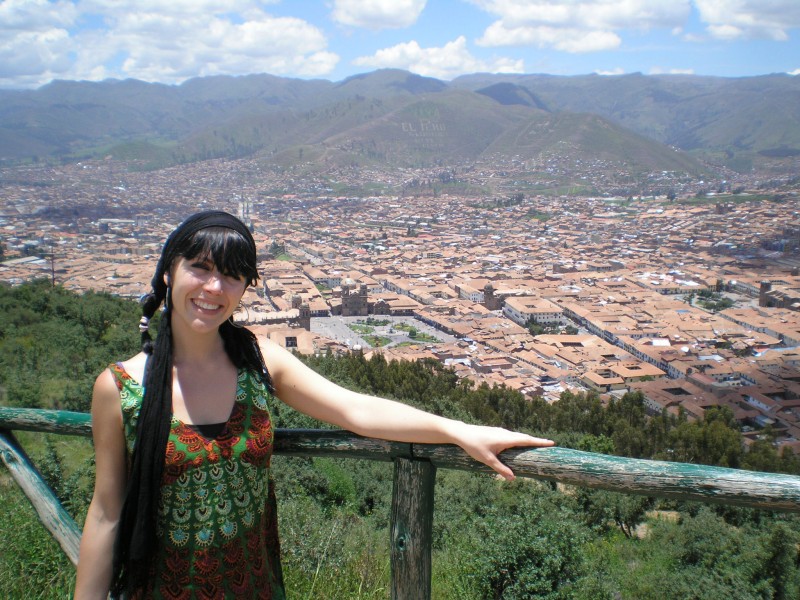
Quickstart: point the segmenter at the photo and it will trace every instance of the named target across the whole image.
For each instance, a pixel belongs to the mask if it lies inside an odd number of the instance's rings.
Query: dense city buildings
[[[555,193],[537,194],[512,165],[463,169],[459,177],[483,193],[459,194],[444,187],[408,183],[436,180],[436,171],[377,172],[353,169],[320,175],[267,169],[255,161],[210,161],[151,172],[135,172],[124,163],[108,160],[75,165],[18,167],[0,172],[0,223],[3,253],[0,280],[13,284],[43,276],[70,289],[103,291],[135,298],[144,293],[164,238],[184,216],[206,207],[234,211],[252,226],[260,252],[261,285],[245,294],[246,311],[236,317],[286,346],[307,353],[358,349],[400,359],[432,358],[451,366],[461,376],[553,400],[566,389],[592,390],[604,396],[641,389],[653,415],[665,410],[698,419],[712,405],[729,405],[750,440],[768,425],[782,446],[800,447],[800,213],[796,180],[760,181],[753,176],[714,183],[671,179],[668,173],[650,175],[669,195],[612,195],[615,175],[599,165],[583,165],[593,188],[610,190],[591,197]],[[365,181],[382,189],[375,197],[337,194],[334,189],[356,189]]]

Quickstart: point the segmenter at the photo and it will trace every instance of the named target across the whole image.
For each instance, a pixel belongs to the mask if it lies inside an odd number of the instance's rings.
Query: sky
[[[31,89],[55,80],[136,79],[173,85],[198,76],[264,73],[287,77],[340,81],[352,75],[384,68],[397,68],[444,80],[475,72],[620,75],[625,73],[710,75],[733,77],[780,73],[800,75],[800,0],[0,0],[0,89]]]

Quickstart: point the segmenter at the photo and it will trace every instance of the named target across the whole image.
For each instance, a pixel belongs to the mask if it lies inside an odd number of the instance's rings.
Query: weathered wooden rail
[[[720,503],[779,511],[800,512],[800,477],[697,465],[615,457],[555,447],[544,449],[515,449],[504,452],[501,457],[518,476],[649,496]],[[431,598],[431,539],[434,481],[437,468],[490,472],[487,467],[473,460],[458,447],[401,443],[365,438],[340,430],[279,430],[275,439],[275,454],[292,456],[329,456],[394,462],[394,473],[391,527],[392,598],[397,600]],[[89,414],[0,407],[0,455],[17,483],[33,505],[41,520],[73,563],[77,563],[80,531],[71,516],[65,511],[14,437],[13,430],[22,430],[81,436],[92,435]]]

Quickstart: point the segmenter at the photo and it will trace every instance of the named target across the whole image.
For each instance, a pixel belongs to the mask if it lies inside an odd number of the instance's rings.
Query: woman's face
[[[180,256],[173,264],[167,282],[171,287],[172,330],[182,324],[199,333],[205,333],[217,330],[221,324],[233,314],[247,286],[246,280],[230,275],[223,275],[209,257],[199,257],[188,259]]]

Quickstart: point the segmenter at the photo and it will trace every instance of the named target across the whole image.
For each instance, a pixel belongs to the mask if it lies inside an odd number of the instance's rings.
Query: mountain
[[[527,88],[506,82],[500,82],[478,90],[477,93],[487,96],[504,105],[520,105],[536,107],[544,110],[548,110],[545,104],[533,93]]]
[[[417,166],[513,157],[529,160],[556,155],[586,162],[601,159],[635,170],[679,170],[696,174],[704,169],[696,158],[745,170],[763,164],[780,167],[800,153],[800,78],[780,75],[734,79],[688,76],[646,76],[638,74],[619,77],[473,74],[448,82],[387,68],[338,81],[290,79],[268,75],[220,76],[193,79],[175,87],[132,80],[93,82],[56,81],[33,91],[0,90],[0,164],[53,157],[65,160],[107,155],[136,160],[152,167],[211,158],[256,155],[288,165],[304,162]]]
[[[717,157],[729,166],[747,169],[756,161],[800,155],[800,77],[781,74],[742,78],[725,78],[682,75],[660,75],[646,76],[639,74],[610,77],[594,75],[567,77],[544,75],[499,75],[477,74],[460,77],[452,82],[450,86],[482,93],[487,88],[504,84],[528,91],[552,110],[596,114],[647,137],[705,158]]]

